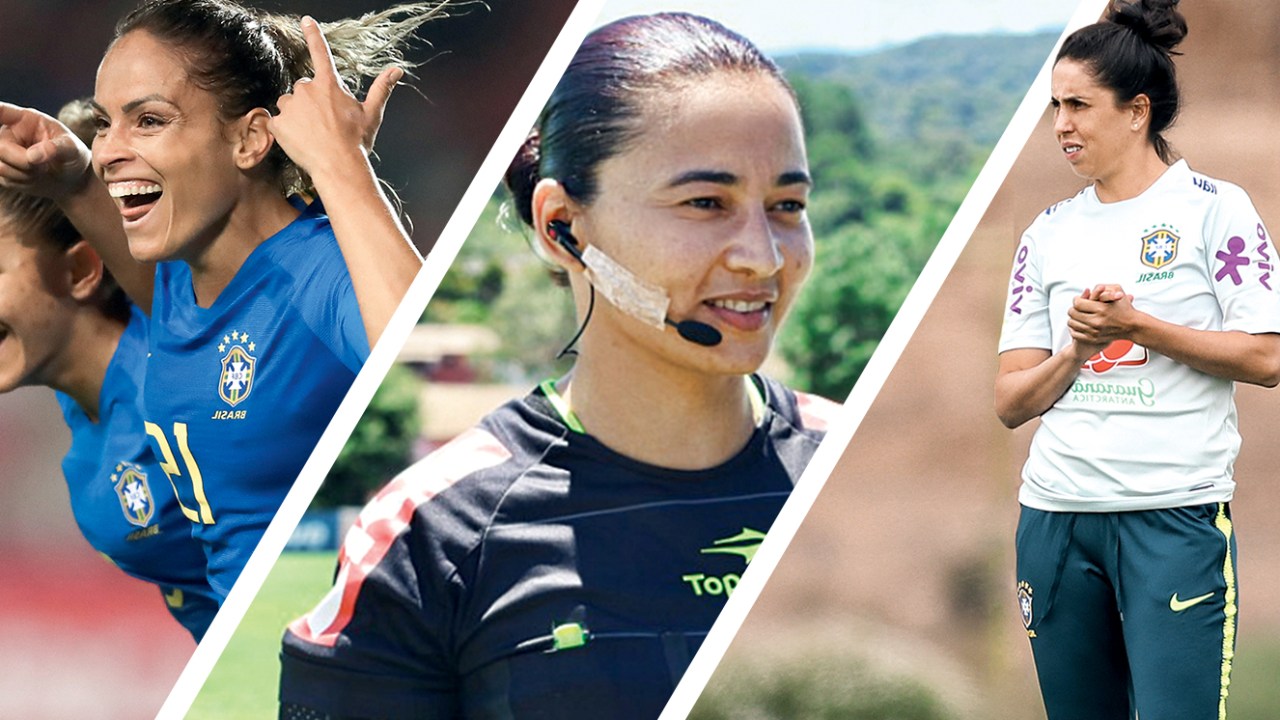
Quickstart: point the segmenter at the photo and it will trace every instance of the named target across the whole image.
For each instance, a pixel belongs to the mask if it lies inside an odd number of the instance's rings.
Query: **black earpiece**
[[[553,220],[548,222],[547,229],[548,235],[585,267],[585,263],[578,242],[571,232],[569,224],[561,220]]]
[[[664,322],[675,329],[680,336],[687,341],[705,347],[712,347],[722,342],[722,334],[715,328],[708,324],[693,320],[673,321],[669,316],[664,318]],[[587,266],[577,240],[572,234],[569,224],[561,220],[552,220],[547,223],[547,232],[550,237],[582,264],[584,268]],[[574,344],[585,328],[586,320],[575,337],[561,354],[561,357]],[[624,277],[614,281],[620,283],[624,281],[634,284],[636,280]],[[594,307],[594,292],[596,288],[592,285],[591,307]],[[587,319],[591,316],[589,309]]]

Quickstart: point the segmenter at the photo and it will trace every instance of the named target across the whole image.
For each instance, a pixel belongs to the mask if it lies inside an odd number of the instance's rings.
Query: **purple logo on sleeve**
[[[1259,278],[1259,283],[1269,290],[1273,288],[1267,283],[1271,273],[1270,272],[1274,267],[1271,263],[1271,258],[1267,251],[1268,245],[1266,233],[1265,229],[1260,222],[1257,226],[1257,233],[1261,243],[1255,248],[1261,259],[1257,262],[1256,267],[1263,271]]]
[[[1236,286],[1240,285],[1243,281],[1240,274],[1240,267],[1250,264],[1250,260],[1242,255],[1246,245],[1245,240],[1238,236],[1233,236],[1227,242],[1227,251],[1217,251],[1215,255],[1223,264],[1216,272],[1214,277],[1216,281],[1221,281],[1228,276]]]
[[[1013,298],[1009,306],[1009,311],[1015,314],[1021,314],[1022,310],[1020,306],[1025,293],[1031,292],[1031,286],[1027,283],[1025,273],[1029,249],[1024,245],[1019,248],[1016,256],[1014,269],[1011,282],[1010,296]]]

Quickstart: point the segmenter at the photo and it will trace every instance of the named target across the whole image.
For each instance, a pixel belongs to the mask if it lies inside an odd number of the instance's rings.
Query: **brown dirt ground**
[[[993,416],[992,390],[1003,295],[1017,236],[1041,209],[1083,187],[1058,155],[1047,112],[940,292],[730,650],[729,659],[760,655],[781,644],[812,641],[853,628],[869,658],[940,678],[945,689],[959,676],[963,688],[945,692],[979,717],[1041,717],[1031,661],[1013,593],[1012,540],[1017,517],[1016,489],[1032,428],[1006,431]],[[1280,25],[1280,3],[1202,0],[1183,4],[1191,31],[1178,64],[1186,104],[1170,140],[1198,171],[1244,186],[1273,232],[1280,228],[1280,121],[1280,52],[1269,33]],[[1242,598],[1239,651],[1265,639],[1280,641],[1280,490],[1274,478],[1280,456],[1280,394],[1244,386],[1237,393],[1244,447],[1236,467],[1239,490],[1233,508],[1241,546]],[[1001,711],[975,700],[974,695],[1004,698]]]

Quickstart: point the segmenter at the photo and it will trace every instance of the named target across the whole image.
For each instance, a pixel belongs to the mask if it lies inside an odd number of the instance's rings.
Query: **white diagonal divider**
[[[428,256],[418,274],[291,489],[203,639],[188,662],[156,718],[182,718],[187,713],[294,530],[412,330],[488,201],[585,35],[592,28],[605,0],[579,0]]]
[[[658,720],[679,720],[689,714],[818,495],[910,339],[1031,134],[1048,102],[1052,61],[1065,37],[1072,31],[1099,20],[1108,0],[1082,0],[1036,77],[915,283],[815,454],[755,555],[750,568],[734,591]]]

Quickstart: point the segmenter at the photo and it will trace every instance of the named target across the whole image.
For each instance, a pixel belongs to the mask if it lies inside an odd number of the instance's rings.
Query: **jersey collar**
[[[587,434],[580,420],[569,406],[568,402],[560,395],[555,386],[555,379],[545,379],[538,386],[564,424],[575,433]],[[744,375],[743,379],[747,388],[753,416],[753,425],[758,428],[763,424],[765,417],[766,404],[761,387],[754,381],[750,375]]]

